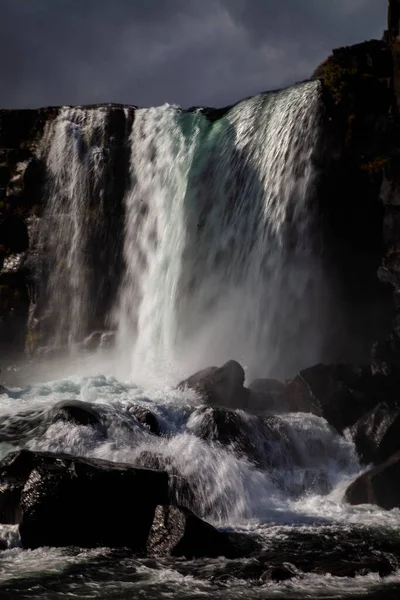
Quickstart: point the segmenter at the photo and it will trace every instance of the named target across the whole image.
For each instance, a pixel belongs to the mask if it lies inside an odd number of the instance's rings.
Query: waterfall
[[[126,196],[125,257],[126,269],[117,316],[120,354],[126,356],[133,351],[131,368],[135,374],[170,364],[180,364],[185,371],[232,358],[242,361],[253,374],[285,374],[320,359],[322,339],[321,311],[322,279],[314,228],[315,217],[312,208],[314,173],[312,161],[319,139],[320,83],[310,82],[279,92],[261,94],[234,106],[213,123],[200,109],[188,113],[169,105],[136,111],[131,135],[130,188]]]
[[[130,111],[102,106],[100,107],[77,108],[62,107],[55,118],[47,123],[39,150],[39,156],[46,166],[45,205],[39,233],[40,257],[37,276],[39,289],[35,316],[37,332],[40,341],[52,347],[67,347],[71,350],[89,334],[98,328],[104,329],[117,284],[118,270],[122,268],[122,259],[118,239],[122,226],[123,214],[120,199],[124,195],[127,176],[123,147],[126,135],[126,124],[131,122]]]

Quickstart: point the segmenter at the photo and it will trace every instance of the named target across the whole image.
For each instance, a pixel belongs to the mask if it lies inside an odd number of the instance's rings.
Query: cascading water
[[[39,150],[39,157],[45,165],[46,176],[45,191],[46,200],[39,230],[39,263],[37,267],[38,293],[38,308],[34,315],[40,322],[36,328],[42,344],[72,349],[96,328],[105,329],[114,291],[109,288],[116,288],[117,271],[121,268],[122,260],[117,239],[120,232],[122,213],[120,202],[125,190],[126,168],[123,146],[126,138],[126,125],[131,123],[132,117],[129,107],[124,110],[102,107],[76,108],[62,107],[53,120],[47,122]]]
[[[49,278],[45,294],[52,314],[53,342],[56,346],[66,342],[70,344],[78,341],[82,336],[90,309],[88,264],[86,251],[87,231],[91,225],[90,204],[91,186],[101,180],[104,166],[104,112],[97,110],[88,111],[77,108],[64,108],[53,122],[49,123],[43,139],[43,150],[46,154],[48,186],[48,195],[46,211],[44,217],[45,224],[44,241],[45,251],[50,258]],[[98,209],[101,217],[102,190],[100,188]]]
[[[135,375],[166,363],[183,365],[186,371],[211,362],[221,363],[230,358],[242,361],[253,374],[288,373],[321,357],[322,327],[319,315],[323,285],[313,229],[312,197],[314,174],[312,159],[319,140],[319,82],[311,82],[280,92],[260,95],[237,104],[213,124],[201,110],[187,113],[170,106],[137,111],[131,135],[131,188],[126,198],[125,256],[127,267],[118,316],[121,345],[125,349],[133,346],[133,367]]]

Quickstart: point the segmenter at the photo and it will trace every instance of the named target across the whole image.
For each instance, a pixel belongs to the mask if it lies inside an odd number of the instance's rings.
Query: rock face
[[[390,289],[376,277],[385,251],[385,242],[383,229],[384,209],[380,201],[381,187],[385,171],[394,159],[398,142],[396,119],[393,109],[396,99],[393,90],[393,66],[391,48],[386,41],[371,40],[354,46],[337,49],[315,72],[315,76],[322,79],[325,109],[324,129],[325,133],[321,151],[319,201],[322,220],[322,233],[325,258],[336,294],[335,314],[331,316],[335,323],[334,332],[326,344],[337,349],[337,361],[368,363],[372,342],[388,333],[393,312]]]
[[[318,364],[301,371],[294,380],[287,384],[287,393],[294,410],[302,410],[316,414],[325,418],[337,431],[342,432],[347,428],[351,427],[369,411],[375,408],[380,402],[381,398],[385,397],[391,411],[397,400],[398,377],[387,377],[379,375],[373,375],[369,367],[357,367],[349,365],[328,365]],[[309,410],[305,409],[309,406]]]
[[[400,449],[400,408],[397,406],[390,406],[387,402],[382,402],[364,415],[352,426],[351,432],[361,463],[366,465],[372,463],[376,465],[384,461]]]
[[[244,386],[245,374],[241,365],[234,360],[230,360],[221,367],[209,367],[196,373],[185,380],[179,383],[178,388],[183,389],[188,388],[192,389],[202,396],[206,402],[214,406],[223,406],[229,408],[246,408],[248,404],[249,392]]]
[[[368,471],[357,478],[347,489],[345,495],[345,500],[351,504],[355,505],[362,504],[375,504],[385,509],[389,510],[396,507],[400,507],[400,452],[398,452],[378,466]]]
[[[90,548],[99,546],[126,547],[135,552],[162,555],[197,557],[234,556],[237,552],[228,537],[200,519],[187,509],[172,505],[168,474],[163,471],[135,468],[129,465],[113,463],[106,461],[22,450],[8,455],[0,465],[0,523],[18,524],[23,548],[37,548],[41,546],[77,546]]]

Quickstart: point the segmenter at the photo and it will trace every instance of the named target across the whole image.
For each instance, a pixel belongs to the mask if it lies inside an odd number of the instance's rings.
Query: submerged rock
[[[231,557],[235,556],[235,549],[228,537],[217,530],[212,526],[195,516],[190,510],[179,507],[167,506],[158,506],[155,511],[153,523],[150,531],[146,548],[147,553],[159,555],[169,555],[178,557],[193,558],[208,557],[212,558],[220,556]]]
[[[246,408],[248,403],[249,392],[244,386],[245,374],[241,365],[234,360],[230,360],[221,367],[209,367],[194,374],[187,379],[179,383],[178,388],[181,389],[189,388],[195,391],[208,403],[214,406],[223,406],[229,408]]]
[[[55,405],[51,411],[50,418],[53,422],[60,421],[70,422],[76,425],[90,426],[100,429],[104,434],[104,428],[100,416],[92,405],[86,402],[75,400],[66,400]]]
[[[241,411],[233,411],[221,408],[203,406],[195,410],[188,422],[188,429],[197,436],[205,440],[218,443],[230,449],[238,455],[246,458],[252,462],[259,468],[266,468],[271,467],[278,468],[301,463],[301,459],[295,447],[290,438],[286,425],[279,417],[271,415],[266,417],[248,414]]]
[[[129,409],[129,413],[135,417],[139,423],[143,425],[153,434],[159,436],[161,435],[161,430],[160,425],[157,418],[155,414],[143,406],[139,405],[135,405]]]
[[[296,568],[296,566],[290,563],[284,562],[279,565],[270,565],[264,572],[261,576],[261,581],[268,581],[270,580],[278,582],[287,580],[295,577],[299,577],[303,574]]]
[[[396,507],[400,507],[400,452],[397,452],[386,461],[359,476],[347,489],[345,493],[345,500],[353,505],[366,504],[374,504],[388,510]]]

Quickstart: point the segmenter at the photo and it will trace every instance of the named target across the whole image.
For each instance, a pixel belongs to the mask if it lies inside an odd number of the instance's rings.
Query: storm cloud
[[[187,106],[198,105],[223,106],[260,91],[282,87],[307,78],[333,48],[373,38],[381,38],[386,25],[387,0],[0,0],[0,106],[4,108],[19,108],[49,105],[113,102],[146,106],[169,102]]]

